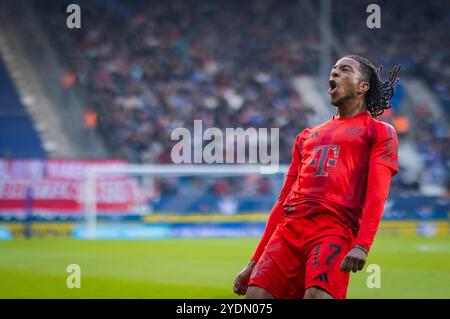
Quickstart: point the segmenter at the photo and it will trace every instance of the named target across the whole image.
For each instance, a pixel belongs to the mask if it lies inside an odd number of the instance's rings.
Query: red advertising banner
[[[97,166],[106,167],[121,167],[127,162],[116,160],[93,160],[89,161],[77,160],[9,160],[0,159],[0,217],[23,218],[31,211],[35,216],[73,216],[84,214],[86,191],[86,168]],[[98,176],[97,183],[97,209],[100,214],[131,214],[134,205],[145,203],[146,198],[134,179],[120,174]]]

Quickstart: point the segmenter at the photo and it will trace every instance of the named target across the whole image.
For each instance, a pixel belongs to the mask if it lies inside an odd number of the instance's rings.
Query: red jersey
[[[295,206],[294,210],[289,213],[304,216],[327,212],[333,213],[357,235],[366,194],[367,179],[370,163],[386,165],[394,176],[398,170],[398,140],[394,128],[388,124],[375,119],[366,111],[352,117],[344,118],[334,118],[316,127],[305,129],[297,136],[292,154],[292,162],[288,172],[288,176],[297,176],[284,202],[284,207]]]

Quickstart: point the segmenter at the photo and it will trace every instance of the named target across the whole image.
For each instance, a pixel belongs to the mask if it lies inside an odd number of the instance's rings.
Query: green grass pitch
[[[232,293],[232,282],[235,275],[247,262],[257,242],[255,238],[237,238],[233,239],[181,239],[137,241],[133,240],[90,241],[76,240],[47,240],[43,239],[0,241],[0,298],[240,298]],[[381,266],[381,288],[368,288],[366,282],[369,275],[365,270],[351,276],[348,298],[450,298],[450,237],[444,236],[427,238],[423,237],[403,237],[391,235],[378,235],[368,260],[368,264],[374,263]],[[67,289],[66,282],[68,274],[65,267],[70,264],[78,264],[81,268],[81,288]]]

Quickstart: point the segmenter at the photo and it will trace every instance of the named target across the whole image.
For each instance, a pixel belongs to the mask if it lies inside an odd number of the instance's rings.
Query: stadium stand
[[[170,150],[174,143],[169,137],[175,127],[192,128],[194,119],[201,119],[209,127],[280,127],[280,163],[289,163],[292,140],[304,128],[310,125],[309,118],[315,115],[316,110],[304,102],[301,92],[292,84],[299,75],[316,76],[319,68],[319,40],[318,25],[318,4],[314,1],[260,1],[253,3],[244,3],[237,1],[192,2],[172,1],[158,2],[148,6],[145,1],[101,1],[89,4],[90,9],[83,14],[83,29],[69,31],[57,26],[65,23],[65,1],[56,7],[52,1],[43,0],[34,2],[34,7],[60,54],[65,57],[66,67],[76,78],[71,87],[82,91],[86,99],[86,110],[95,110],[97,126],[111,154],[136,163],[171,163]],[[380,5],[388,9],[383,17],[383,28],[390,31],[386,32],[357,27],[357,11],[365,12],[366,2],[352,1],[350,6],[334,5],[333,32],[348,36],[337,40],[340,46],[334,48],[334,58],[346,53],[349,48],[388,68],[397,63],[403,64],[402,78],[421,79],[420,86],[429,87],[438,99],[440,107],[448,114],[448,64],[448,37],[442,25],[437,26],[433,21],[449,23],[443,16],[448,10],[448,2],[439,0],[430,5],[424,3],[413,8],[426,13],[421,15],[402,15],[406,5],[381,0]],[[408,153],[417,163],[414,174],[401,170],[393,183],[394,192],[423,193],[431,183],[439,185],[429,193],[442,194],[449,190],[448,117],[429,117],[431,105],[426,104],[408,108],[415,100],[400,86],[393,108],[382,119],[394,124],[404,145],[411,143],[414,149]],[[420,22],[420,32],[408,33],[415,25]],[[380,43],[393,43],[387,47],[377,47]],[[421,22],[410,18],[420,16]]]

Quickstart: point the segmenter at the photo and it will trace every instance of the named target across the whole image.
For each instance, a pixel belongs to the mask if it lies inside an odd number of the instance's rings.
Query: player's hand
[[[234,281],[233,289],[234,293],[238,294],[239,295],[245,295],[245,294],[247,290],[249,280],[252,272],[256,264],[256,262],[252,260],[247,264],[247,266],[246,267],[242,269],[236,277]]]
[[[344,258],[341,265],[341,270],[344,272],[349,272],[351,271],[356,272],[362,270],[366,261],[367,255],[367,251],[363,248],[357,245],[351,249]]]

